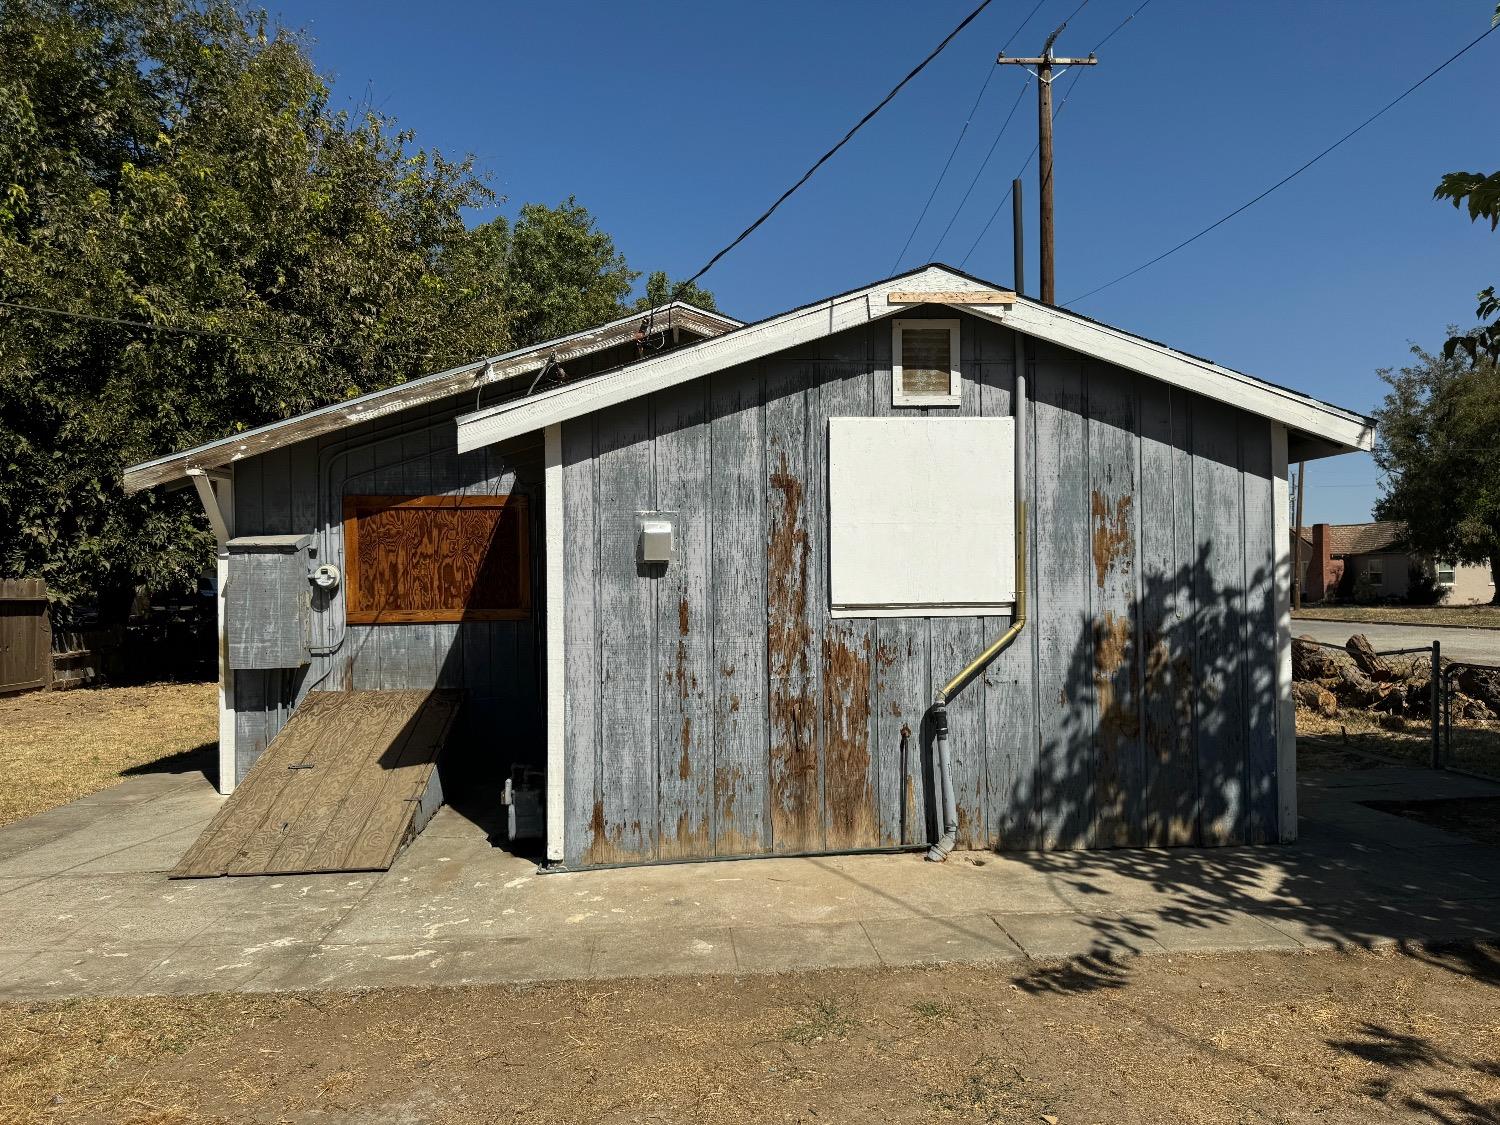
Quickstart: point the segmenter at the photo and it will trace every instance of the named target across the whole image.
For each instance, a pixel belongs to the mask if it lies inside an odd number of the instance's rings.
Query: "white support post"
[[[1297,746],[1295,724],[1295,707],[1292,694],[1291,624],[1291,589],[1293,570],[1288,472],[1288,428],[1283,424],[1273,423],[1271,428],[1272,456],[1274,563],[1273,589],[1276,624],[1276,675],[1277,774],[1280,841],[1290,843],[1297,839]]]
[[[554,423],[545,427],[545,608],[545,648],[547,775],[546,802],[546,858],[550,863],[564,860],[565,800],[565,711],[566,703],[564,677],[564,510],[561,424]]]
[[[233,673],[228,664],[226,593],[229,578],[228,557],[228,540],[234,536],[234,501],[232,477],[226,473],[209,474],[201,470],[189,470],[189,476],[194,485],[216,538],[216,597],[219,680],[218,701],[219,791],[226,796],[233,792],[236,782],[236,765],[234,687]]]

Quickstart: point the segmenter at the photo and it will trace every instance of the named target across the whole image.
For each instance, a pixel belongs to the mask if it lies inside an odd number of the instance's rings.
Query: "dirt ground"
[[[1293,619],[1345,621],[1384,624],[1447,626],[1477,628],[1500,628],[1500,606],[1483,605],[1475,606],[1399,606],[1311,606],[1295,612]]]
[[[32,693],[0,699],[0,791],[0,826],[66,803],[119,782],[128,772],[150,764],[157,768],[213,768],[217,731],[215,683],[168,683],[132,687],[98,688]]]
[[[20,1123],[66,1121],[169,1125],[181,1122],[695,1122],[1208,1122],[1500,1122],[1500,948],[1462,950],[1202,956],[918,970],[848,971],[748,978],[697,978],[500,988],[113,1000],[0,1008],[0,1118]]]

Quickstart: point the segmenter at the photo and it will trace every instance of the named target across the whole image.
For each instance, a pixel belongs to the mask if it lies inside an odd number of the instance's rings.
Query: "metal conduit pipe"
[[[955,846],[958,829],[958,813],[949,740],[947,704],[997,656],[1014,642],[1026,625],[1027,551],[1027,508],[1025,498],[1026,466],[1027,398],[1024,343],[1020,333],[1015,333],[1015,391],[1013,405],[1016,424],[1014,447],[1015,454],[1014,481],[1016,523],[1015,556],[1016,595],[1011,625],[998,639],[981,653],[937,692],[930,713],[935,742],[934,754],[940,788],[943,823],[941,837],[927,850],[926,859],[932,862],[944,862]]]

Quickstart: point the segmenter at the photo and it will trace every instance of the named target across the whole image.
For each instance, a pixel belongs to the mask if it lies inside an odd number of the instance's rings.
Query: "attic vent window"
[[[898,319],[893,322],[893,405],[913,407],[961,406],[961,386],[958,366],[959,344],[959,321],[955,319]]]

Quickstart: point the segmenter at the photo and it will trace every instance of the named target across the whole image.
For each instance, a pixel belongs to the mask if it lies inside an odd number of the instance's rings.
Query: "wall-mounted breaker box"
[[[309,577],[313,538],[309,533],[240,537],[228,540],[228,576],[224,593],[229,668],[239,670],[300,668],[310,662],[308,647],[311,630],[311,589]]]

